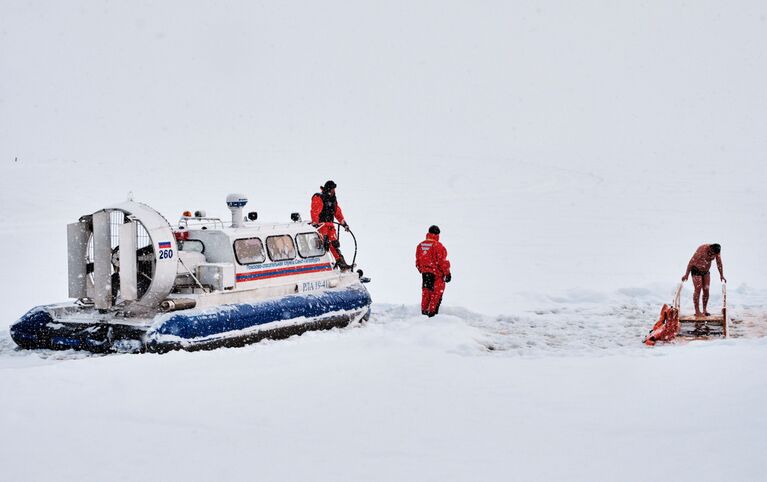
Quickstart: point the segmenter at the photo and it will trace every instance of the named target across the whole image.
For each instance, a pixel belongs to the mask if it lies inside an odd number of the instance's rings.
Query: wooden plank
[[[720,324],[724,323],[724,318],[720,315],[711,315],[713,316],[695,318],[695,316],[683,316],[679,318],[679,321],[689,323],[693,322],[696,323]]]

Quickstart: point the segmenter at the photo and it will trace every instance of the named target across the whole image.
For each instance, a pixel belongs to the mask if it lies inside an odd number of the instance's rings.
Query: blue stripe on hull
[[[201,310],[195,310],[191,313],[180,312],[167,315],[159,324],[152,327],[147,335],[148,342],[153,338],[162,339],[164,335],[193,342],[197,338],[202,338],[245,330],[270,323],[305,317],[307,323],[333,313],[345,311],[359,311],[369,308],[372,301],[365,287],[351,287],[346,289],[325,291],[314,294],[291,295],[283,298],[248,304],[236,304],[217,307],[208,312]]]

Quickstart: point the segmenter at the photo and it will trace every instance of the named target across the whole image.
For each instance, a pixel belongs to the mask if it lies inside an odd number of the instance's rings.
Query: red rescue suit
[[[314,194],[311,201],[311,216],[312,224],[319,225],[318,232],[324,237],[326,245],[326,249],[329,249],[337,261],[341,256],[340,249],[340,242],[338,241],[337,234],[334,223],[334,217],[342,225],[346,224],[342,211],[334,195],[323,192]]]
[[[427,233],[425,240],[418,244],[416,251],[416,267],[422,275],[422,313],[430,317],[437,314],[440,306],[445,288],[445,278],[451,279],[450,262],[447,258],[447,250],[439,241],[439,234]]]
[[[668,342],[673,341],[679,331],[679,314],[678,310],[668,305],[664,304],[661,311],[659,320],[654,325],[650,333],[644,341],[645,345],[653,346],[659,341]]]

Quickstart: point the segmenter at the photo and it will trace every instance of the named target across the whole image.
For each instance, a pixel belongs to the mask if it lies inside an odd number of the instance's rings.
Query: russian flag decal
[[[167,241],[163,242],[158,242],[159,249],[170,249],[171,247],[171,242]]]

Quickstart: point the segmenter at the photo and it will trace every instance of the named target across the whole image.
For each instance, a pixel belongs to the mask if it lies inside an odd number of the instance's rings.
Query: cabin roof
[[[190,226],[182,230],[190,232],[190,234],[220,232],[232,239],[237,239],[247,237],[260,236],[258,237],[285,234],[295,235],[300,233],[315,232],[317,231],[310,223],[304,222],[273,223],[265,222],[246,222],[240,227],[232,227],[226,226],[222,228],[218,227],[202,226]]]

